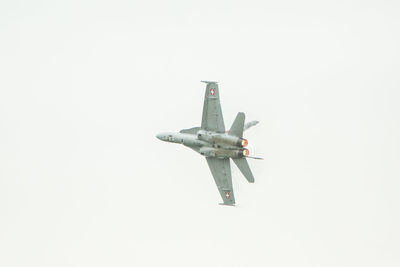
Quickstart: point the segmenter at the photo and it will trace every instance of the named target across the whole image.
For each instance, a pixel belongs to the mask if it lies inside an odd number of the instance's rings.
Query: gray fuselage
[[[226,133],[217,133],[203,130],[199,130],[196,134],[184,133],[175,133],[171,132],[161,133],[155,136],[159,139],[166,142],[177,143],[182,144],[194,150],[202,155],[207,157],[230,158],[241,158],[249,155],[248,150],[243,147],[247,145],[247,140],[245,139],[232,136]]]

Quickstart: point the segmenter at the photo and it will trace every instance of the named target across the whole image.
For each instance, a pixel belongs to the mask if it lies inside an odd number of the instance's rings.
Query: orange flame
[[[241,141],[242,147],[246,147],[248,145],[248,141],[246,139],[242,139],[242,143]]]
[[[242,153],[243,153],[243,156],[247,157],[249,154],[249,150],[248,149],[244,149]]]

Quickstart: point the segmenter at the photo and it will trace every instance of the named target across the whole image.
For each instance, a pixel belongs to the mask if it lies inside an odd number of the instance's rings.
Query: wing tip
[[[219,203],[219,205],[226,206],[230,206],[235,207],[236,206],[235,203]]]
[[[200,82],[208,84],[211,83],[215,83],[216,84],[219,82],[215,81],[209,81],[201,80]]]

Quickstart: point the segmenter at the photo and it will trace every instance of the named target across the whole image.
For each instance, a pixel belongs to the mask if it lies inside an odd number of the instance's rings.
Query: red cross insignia
[[[215,93],[215,92],[214,88],[212,88],[210,89],[210,93],[213,97]]]
[[[230,199],[230,195],[229,192],[226,192],[225,195],[227,199]]]

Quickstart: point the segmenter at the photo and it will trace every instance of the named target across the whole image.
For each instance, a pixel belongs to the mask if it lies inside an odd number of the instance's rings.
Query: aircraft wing
[[[223,205],[235,205],[235,200],[233,190],[231,173],[230,162],[229,158],[206,157],[207,161],[221,196],[224,202]]]
[[[221,108],[219,94],[218,84],[215,82],[202,81],[207,84],[206,88],[203,108],[201,128],[208,131],[223,133],[225,132],[225,128]]]

